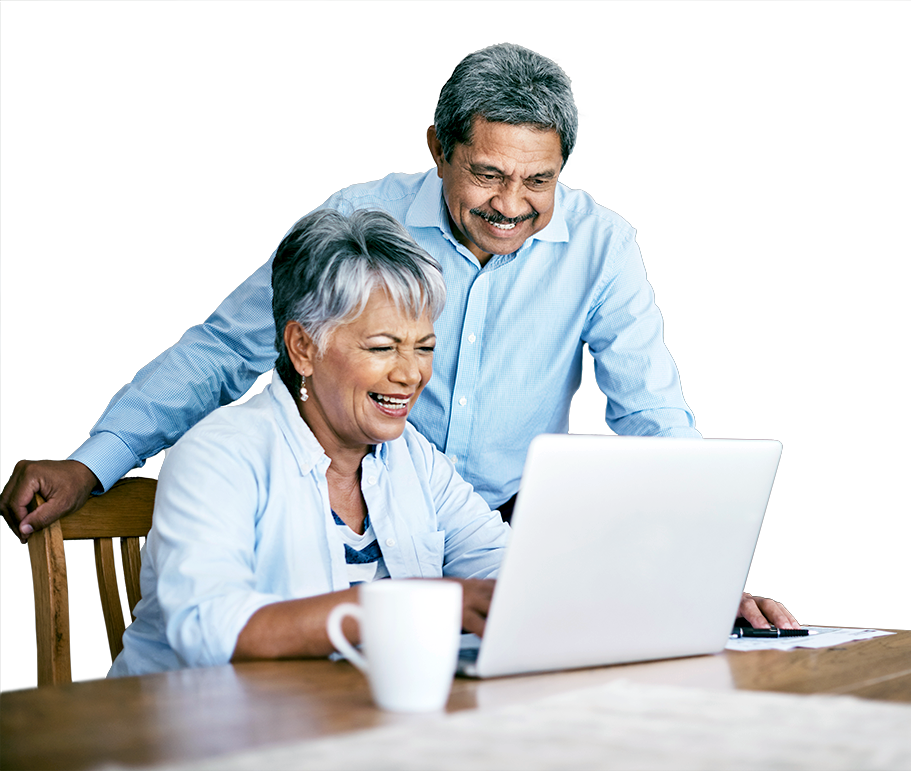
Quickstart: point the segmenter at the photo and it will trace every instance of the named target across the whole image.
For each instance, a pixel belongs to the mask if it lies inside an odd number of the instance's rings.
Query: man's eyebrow
[[[500,169],[492,165],[484,164],[476,164],[472,163],[469,167],[471,172],[475,174],[489,173],[496,174],[500,176],[505,176],[505,173]],[[545,170],[529,176],[527,179],[535,179],[548,180],[553,179],[557,176],[557,172],[553,170]]]
[[[503,176],[504,172],[500,169],[492,165],[470,163],[470,170],[474,173],[494,173]]]

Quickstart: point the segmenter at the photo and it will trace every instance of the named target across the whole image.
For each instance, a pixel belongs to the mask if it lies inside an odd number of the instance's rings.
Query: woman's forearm
[[[326,622],[329,614],[336,605],[345,602],[357,602],[357,587],[318,596],[275,603],[261,608],[253,614],[239,635],[231,661],[235,662],[258,659],[326,657],[335,650],[326,631]],[[354,645],[360,642],[358,624],[349,617],[343,621],[343,630],[348,638]]]

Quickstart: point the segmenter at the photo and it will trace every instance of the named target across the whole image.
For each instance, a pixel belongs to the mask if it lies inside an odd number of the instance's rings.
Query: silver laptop
[[[775,440],[682,439],[542,434],[531,443],[512,520],[513,530],[496,586],[483,639],[464,642],[459,672],[476,678],[706,654],[723,650],[735,618],[783,447]]]

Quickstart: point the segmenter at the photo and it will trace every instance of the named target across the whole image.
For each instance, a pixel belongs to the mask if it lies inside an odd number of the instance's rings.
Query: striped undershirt
[[[364,534],[358,534],[348,527],[336,513],[332,511],[333,519],[338,526],[338,532],[344,544],[349,582],[352,585],[388,578],[389,574],[373,529],[368,514],[364,522]]]

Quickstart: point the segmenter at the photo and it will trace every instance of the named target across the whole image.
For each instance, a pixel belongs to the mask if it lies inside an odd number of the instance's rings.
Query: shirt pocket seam
[[[442,570],[444,561],[445,549],[445,531],[432,531],[412,535],[411,539],[420,573],[422,578],[440,578],[443,574]]]

